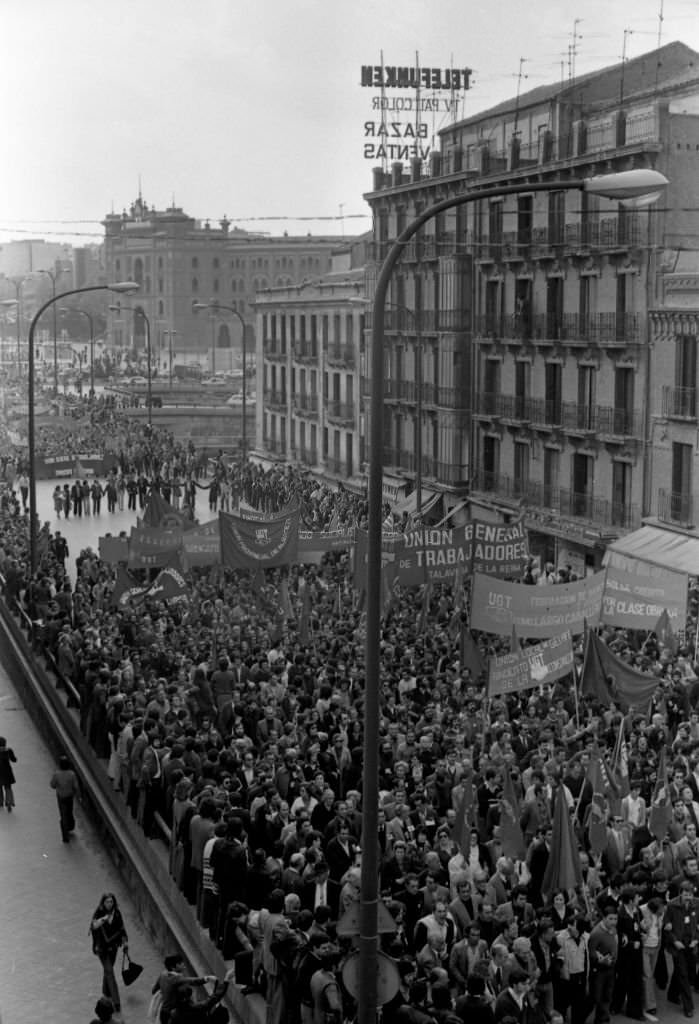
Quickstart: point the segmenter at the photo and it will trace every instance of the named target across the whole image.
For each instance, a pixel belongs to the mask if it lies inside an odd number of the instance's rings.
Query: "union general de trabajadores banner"
[[[574,635],[582,633],[586,623],[590,628],[599,625],[606,574],[604,570],[574,583],[537,586],[513,583],[480,574],[474,576],[471,606],[471,628],[510,637],[513,627],[519,637],[547,639],[568,630]]]
[[[426,527],[408,531],[404,535],[402,544],[396,545],[395,556],[401,586],[416,586],[428,581],[439,582],[453,578],[458,568],[499,578],[518,578],[522,576],[529,555],[527,532],[522,518],[509,524],[498,524],[475,519],[459,527]]]

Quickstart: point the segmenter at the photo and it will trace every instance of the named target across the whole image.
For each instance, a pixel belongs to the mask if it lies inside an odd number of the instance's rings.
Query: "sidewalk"
[[[0,808],[0,1012],[3,1024],[74,1024],[90,1020],[101,989],[101,966],[92,952],[88,931],[91,917],[102,893],[113,890],[124,914],[132,957],[144,966],[142,977],[129,989],[125,989],[117,972],[122,998],[122,1013],[125,1024],[146,1024],[151,987],[162,967],[158,952],[136,918],[134,907],[116,871],[78,805],[76,809],[77,830],[69,845],[61,842],[55,796],[48,784],[55,765],[22,705],[4,668],[0,665],[0,733],[17,754],[15,796],[16,806],[11,814]]]

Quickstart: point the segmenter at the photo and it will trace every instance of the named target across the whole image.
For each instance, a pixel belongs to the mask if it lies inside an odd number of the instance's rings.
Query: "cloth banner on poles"
[[[568,629],[572,635],[583,633],[586,624],[595,628],[599,621],[606,571],[601,571],[583,580],[568,584],[533,586],[508,582],[477,573],[474,578],[471,608],[471,628],[509,637],[514,626],[519,637],[549,639]]]
[[[332,551],[347,550],[354,544],[354,531],[337,531],[333,532],[309,531],[301,531],[298,536],[297,559],[298,564],[321,564],[322,559],[325,554]]]
[[[532,687],[551,683],[571,672],[574,666],[574,659],[572,638],[570,630],[532,646],[490,659],[488,678],[488,695],[493,696],[498,694],[515,692]]]
[[[617,704],[626,711],[632,708],[642,708],[647,707],[657,688],[659,681],[658,677],[639,672],[615,655],[593,631],[588,630],[583,668],[580,684],[580,691],[582,695],[596,698],[605,705]]]
[[[187,569],[194,566],[204,566],[219,565],[221,561],[220,536],[218,519],[214,519],[182,534],[182,542],[181,557],[183,568]]]
[[[602,621],[607,624],[622,628],[652,631],[665,609],[672,629],[676,633],[685,628],[687,608],[687,575],[644,563],[635,559],[625,559],[625,568],[613,562],[608,565],[602,604]]]
[[[507,524],[494,524],[477,519],[458,527],[423,527],[406,532],[396,550],[401,586],[420,585],[427,581],[438,582],[454,578],[458,568],[485,573],[494,577],[521,577],[529,555],[527,534],[523,519]]]
[[[298,539],[299,509],[297,508],[283,516],[262,521],[256,520],[246,520],[231,513],[219,512],[219,524],[221,543],[221,558],[223,565],[229,568],[248,569],[283,566],[296,562]]]
[[[99,538],[98,545],[99,556],[102,561],[109,564],[115,564],[122,562],[127,563],[129,552],[128,540],[123,537],[106,536]]]
[[[166,530],[161,528],[138,527],[132,527],[130,531],[128,564],[129,568],[139,568],[164,567],[173,561],[173,556],[179,557],[183,534],[181,529]]]

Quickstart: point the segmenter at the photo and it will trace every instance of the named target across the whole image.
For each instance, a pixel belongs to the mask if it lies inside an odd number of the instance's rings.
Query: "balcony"
[[[639,507],[630,503],[617,503],[585,493],[578,493],[543,483],[529,480],[518,480],[505,475],[481,471],[474,482],[474,490],[496,494],[503,498],[522,501],[527,505],[534,506],[565,517],[578,518],[603,526],[631,529],[639,526],[641,520]]]
[[[693,528],[693,501],[690,494],[673,492],[659,489],[658,494],[658,519],[662,522],[688,529]]]
[[[291,451],[292,457],[303,464],[313,467],[317,464],[317,448],[308,447],[292,446]]]
[[[327,351],[327,360],[328,364],[347,368],[354,368],[355,364],[355,352],[353,347],[349,345],[329,345]]]
[[[563,428],[569,433],[593,433],[601,437],[638,438],[642,437],[642,414],[638,411],[598,405],[585,405],[574,403],[563,403]]]
[[[306,341],[302,342],[298,341],[294,344],[293,351],[293,356],[294,360],[304,363],[310,363],[317,362],[319,349],[317,342]]]
[[[288,395],[285,390],[265,389],[264,394],[264,402],[265,406],[272,410],[286,411],[288,402]]]
[[[530,254],[531,240],[531,232],[524,232],[514,231],[512,232],[504,232],[502,236],[502,259],[505,261],[523,261],[529,258]]]
[[[329,473],[335,476],[347,476],[346,462],[338,457],[328,456],[325,459],[325,464]]]
[[[263,348],[263,357],[270,361],[286,361],[287,357],[287,348],[277,339],[266,339]]]
[[[293,397],[293,404],[294,412],[299,415],[314,418],[318,416],[318,396],[309,394],[296,393]]]
[[[619,345],[636,344],[640,343],[641,321],[640,313],[597,313],[588,315],[544,313],[533,316],[533,337],[537,343],[573,343],[577,341],[600,345],[606,347]]]
[[[431,333],[437,331],[437,319],[442,315],[435,310],[425,309],[414,311],[408,308],[394,308],[386,307],[384,313],[384,332],[403,332],[414,335],[418,333]],[[365,326],[367,330],[371,330],[373,326],[373,310],[369,309],[365,315]]]
[[[327,404],[327,416],[329,421],[346,426],[353,426],[355,419],[355,413],[353,404],[330,399]]]
[[[416,457],[414,452],[390,447],[385,447],[383,451],[383,465],[402,470],[409,473],[414,473],[416,468]]]
[[[694,387],[666,387],[662,388],[662,415],[669,418],[692,420],[697,420],[697,405],[696,401],[697,391]]]

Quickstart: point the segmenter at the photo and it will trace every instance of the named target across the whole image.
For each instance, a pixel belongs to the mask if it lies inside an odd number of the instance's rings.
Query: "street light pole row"
[[[86,317],[89,323],[90,341],[90,398],[94,400],[95,392],[94,367],[94,347],[95,343],[94,330],[94,323],[92,315],[89,312],[78,307],[61,307],[59,311],[63,313],[73,312]]]
[[[35,360],[34,337],[36,326],[43,313],[60,299],[74,295],[97,291],[110,291],[123,294],[138,290],[138,283],[125,281],[104,285],[87,286],[70,290],[59,295],[54,295],[37,310],[30,324],[28,339],[28,436],[29,490],[29,560],[31,578],[37,572],[37,509],[36,484],[35,388]]]
[[[371,338],[371,374],[368,501],[368,549],[367,553],[364,720],[363,751],[362,830],[364,838],[361,867],[359,958],[358,1024],[376,1024],[378,1000],[377,981],[379,964],[378,949],[379,848],[375,838],[378,833],[380,706],[381,577],[383,482],[384,331],[385,312],[390,279],[407,243],[423,225],[445,211],[474,202],[521,193],[579,190],[612,199],[652,201],[669,182],[661,173],[647,169],[638,169],[589,179],[573,178],[482,189],[474,188],[431,205],[412,221],[397,237],[380,268],[374,293]]]

